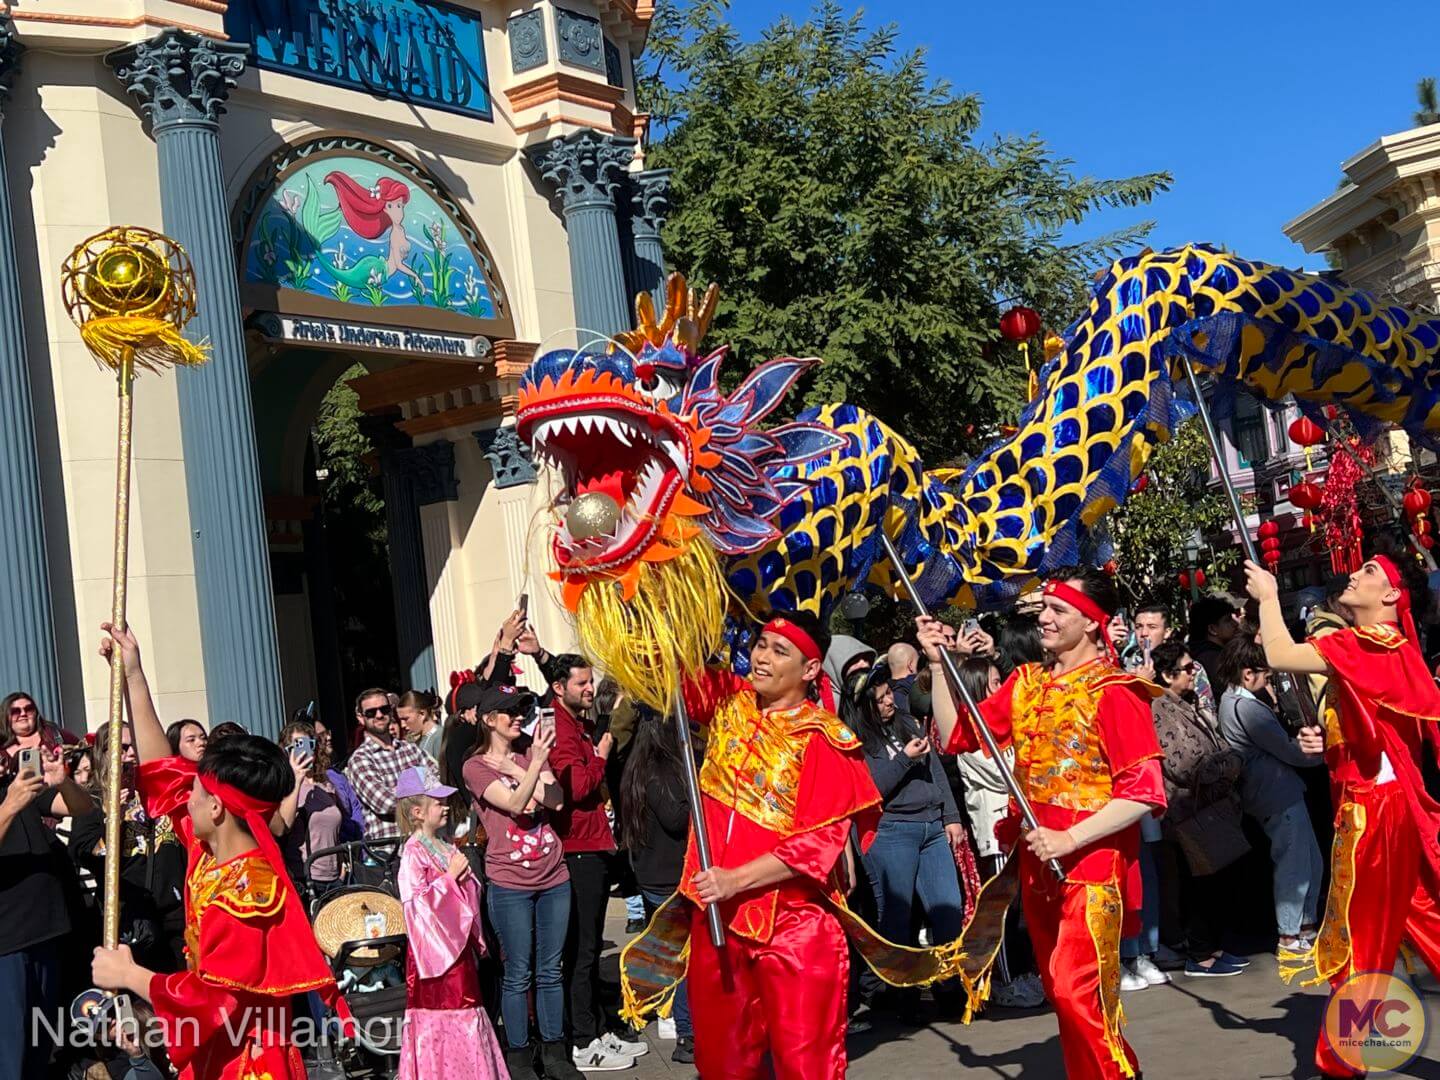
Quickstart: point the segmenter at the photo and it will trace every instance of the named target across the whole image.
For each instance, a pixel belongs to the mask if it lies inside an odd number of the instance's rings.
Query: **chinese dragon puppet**
[[[1201,245],[1120,259],[1097,283],[1085,313],[1066,331],[1014,433],[988,447],[962,474],[928,475],[910,442],[852,404],[807,409],[792,422],[764,425],[796,380],[819,360],[782,358],[760,364],[727,394],[718,379],[726,349],[703,352],[699,345],[716,307],[715,289],[699,299],[672,275],[662,320],[645,294],[637,300],[638,328],[598,350],[556,350],[537,357],[520,382],[517,432],[558,477],[553,540],[554,572],[585,649],[640,700],[661,709],[673,700],[678,680],[729,646],[740,655],[753,627],[772,611],[806,609],[825,617],[844,594],[869,584],[900,595],[876,543],[879,529],[889,533],[928,604],[987,608],[1007,602],[1037,577],[1091,553],[1095,527],[1104,514],[1124,500],[1152,452],[1194,408],[1175,392],[1187,363],[1214,376],[1221,400],[1241,384],[1271,403],[1290,395],[1315,419],[1326,405],[1338,405],[1364,435],[1396,425],[1428,445],[1440,430],[1440,319],[1417,315],[1321,276],[1256,263]]]

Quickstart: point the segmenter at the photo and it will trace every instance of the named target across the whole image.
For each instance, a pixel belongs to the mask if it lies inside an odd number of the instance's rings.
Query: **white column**
[[[465,654],[458,616],[456,591],[458,576],[454,563],[454,554],[459,545],[454,512],[458,504],[454,499],[423,506],[420,511],[422,546],[439,692],[445,692],[450,672],[473,666],[484,658]]]

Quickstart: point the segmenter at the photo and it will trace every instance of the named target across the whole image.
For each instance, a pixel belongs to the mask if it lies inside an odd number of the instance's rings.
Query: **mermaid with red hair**
[[[370,256],[360,260],[352,267],[344,269],[326,265],[335,278],[352,287],[360,287],[370,282],[372,273],[384,268],[382,280],[387,281],[398,272],[413,279],[418,295],[424,296],[426,289],[423,279],[406,261],[412,244],[403,226],[405,208],[410,196],[410,186],[389,176],[380,176],[374,188],[367,189],[346,173],[336,170],[327,174],[323,180],[335,189],[345,221],[356,234],[365,239],[377,240],[389,232],[387,257]]]

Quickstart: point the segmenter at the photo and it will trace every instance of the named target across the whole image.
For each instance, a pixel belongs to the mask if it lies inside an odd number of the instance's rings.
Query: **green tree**
[[[1125,504],[1107,517],[1117,565],[1117,582],[1132,604],[1158,598],[1178,612],[1190,601],[1189,590],[1179,583],[1179,574],[1188,570],[1187,546],[1193,538],[1217,534],[1228,527],[1232,518],[1225,495],[1209,486],[1211,454],[1199,420],[1191,420],[1180,427],[1173,438],[1152,454],[1143,490],[1132,493]],[[1237,564],[1238,552],[1232,543],[1216,547],[1202,546],[1199,567],[1207,577],[1207,587],[1218,586]]]
[[[1147,221],[1085,242],[1063,243],[1063,231],[1101,207],[1136,207],[1170,186],[1167,172],[1114,180],[1079,177],[1035,135],[980,140],[981,100],[929,77],[923,52],[897,53],[895,27],[868,28],[833,2],[819,3],[805,23],[782,18],[753,41],[741,40],[720,0],[672,1],[661,6],[649,40],[639,94],[659,136],[647,152],[647,166],[672,169],[673,208],[663,234],[670,264],[698,282],[718,282],[723,294],[711,340],[732,343],[745,366],[778,355],[820,355],[826,362],[803,389],[807,403],[845,400],[866,407],[913,440],[929,464],[944,464],[975,450],[982,433],[1016,417],[1024,394],[1025,372],[1015,348],[999,341],[998,310],[1014,298],[1038,309],[1051,327],[1063,327],[1080,309],[1094,270],[1137,244],[1151,226]]]
[[[1418,81],[1416,89],[1417,103],[1420,109],[1411,115],[1415,126],[1423,126],[1440,122],[1440,104],[1437,100],[1436,81],[1434,77],[1425,77]]]

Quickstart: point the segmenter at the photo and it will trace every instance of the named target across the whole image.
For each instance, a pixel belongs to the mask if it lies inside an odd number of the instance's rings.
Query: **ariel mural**
[[[245,259],[245,280],[301,291],[344,303],[374,306],[425,305],[481,319],[495,318],[496,308],[485,270],[490,270],[485,252],[475,250],[428,190],[384,163],[364,157],[329,156],[287,171],[276,183],[254,217]]]

